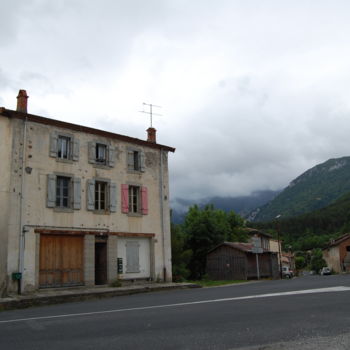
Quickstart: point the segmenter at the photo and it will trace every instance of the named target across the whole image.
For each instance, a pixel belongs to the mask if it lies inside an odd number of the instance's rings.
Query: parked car
[[[323,267],[320,271],[320,275],[331,275],[331,269],[328,267]]]
[[[282,277],[285,278],[292,278],[293,276],[293,272],[289,267],[285,266],[283,266],[282,269]]]

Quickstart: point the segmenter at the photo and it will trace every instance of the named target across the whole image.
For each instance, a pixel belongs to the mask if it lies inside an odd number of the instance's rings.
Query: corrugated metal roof
[[[224,242],[207,252],[209,253],[224,245],[247,253],[253,253],[252,251],[253,245],[252,243],[236,242]],[[276,253],[269,250],[263,249],[263,253]]]

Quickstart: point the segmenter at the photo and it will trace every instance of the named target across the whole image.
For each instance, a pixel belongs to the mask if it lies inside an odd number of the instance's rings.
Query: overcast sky
[[[0,105],[15,110],[18,89],[26,89],[29,95],[29,112],[35,114],[103,129],[144,139],[149,120],[141,111],[143,102],[160,105],[163,116],[154,118],[154,125],[158,131],[157,142],[176,147],[176,153],[170,155],[171,193],[173,198],[197,199],[214,195],[223,196],[245,195],[255,190],[283,188],[294,178],[309,168],[330,158],[350,155],[350,4],[348,0],[284,0],[226,0],[10,0],[0,0]]]

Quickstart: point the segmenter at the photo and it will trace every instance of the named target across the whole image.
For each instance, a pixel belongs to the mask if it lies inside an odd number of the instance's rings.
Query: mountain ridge
[[[257,208],[249,214],[248,220],[254,222],[264,222],[272,220],[279,215],[286,217],[293,217],[326,207],[348,192],[350,192],[350,157],[346,156],[339,158],[333,158],[328,160],[309,169],[293,180],[288,186],[269,202],[264,205]]]
[[[276,196],[280,191],[266,190],[262,190],[258,191],[254,191],[249,195],[244,196],[228,197],[222,197],[216,196],[204,198],[200,200],[194,201],[187,199],[180,198],[176,198],[171,205],[172,209],[172,222],[177,224],[183,222],[185,216],[189,207],[196,204],[202,207],[209,204],[213,204],[215,208],[223,210],[227,212],[231,210],[240,215],[244,217],[250,213],[253,209],[266,203]]]

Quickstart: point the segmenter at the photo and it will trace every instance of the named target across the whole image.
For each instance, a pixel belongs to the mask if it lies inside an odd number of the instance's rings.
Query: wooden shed
[[[210,279],[217,280],[242,280],[255,279],[258,277],[257,273],[256,254],[252,252],[253,245],[251,243],[231,242],[224,242],[207,253],[207,264],[206,271]],[[258,254],[259,270],[260,277],[265,278],[279,278],[279,272],[277,253],[264,249],[262,253]]]

